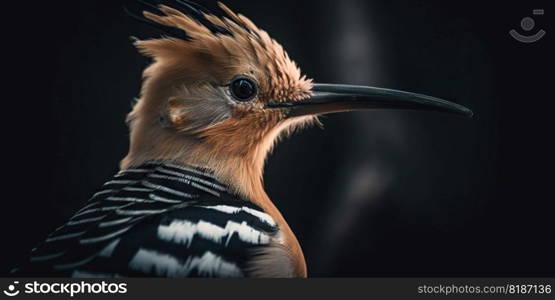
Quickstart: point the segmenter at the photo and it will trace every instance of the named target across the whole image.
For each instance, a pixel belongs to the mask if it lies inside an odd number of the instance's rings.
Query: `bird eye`
[[[246,102],[254,99],[257,94],[258,90],[258,86],[254,80],[248,77],[244,76],[240,76],[233,79],[229,86],[230,91],[232,96],[238,101],[242,102]]]

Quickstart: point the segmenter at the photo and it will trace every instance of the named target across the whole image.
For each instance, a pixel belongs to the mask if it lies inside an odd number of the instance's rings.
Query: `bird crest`
[[[309,96],[313,81],[304,77],[295,62],[291,60],[283,47],[246,17],[233,11],[222,3],[218,2],[219,6],[227,16],[218,17],[204,10],[197,5],[189,2],[177,1],[184,8],[180,10],[166,5],[153,6],[149,7],[156,12],[145,10],[142,19],[165,30],[171,36],[150,40],[136,41],[136,45],[142,53],[159,61],[177,62],[186,63],[191,67],[189,73],[197,80],[210,80],[223,85],[239,73],[256,77],[260,86],[259,99],[271,99],[275,101],[297,99],[301,99]],[[195,72],[198,68],[203,68],[205,72]],[[203,73],[206,78],[199,78]]]

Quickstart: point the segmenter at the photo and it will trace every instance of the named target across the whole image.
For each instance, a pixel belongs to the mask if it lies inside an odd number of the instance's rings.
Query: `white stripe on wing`
[[[115,212],[119,215],[130,216],[144,215],[157,214],[162,213],[168,211],[165,209],[162,209],[158,210],[118,210]]]
[[[184,166],[174,165],[176,164],[165,163],[164,166],[167,166],[172,168],[179,169],[184,171],[193,173],[207,177],[215,179],[217,179],[213,174],[202,172],[198,170]]]
[[[144,203],[152,203],[155,201],[146,199],[131,197],[118,197],[112,196],[105,199],[105,200],[109,201],[113,201],[118,202],[118,201],[125,202]]]
[[[167,203],[176,204],[184,202],[180,200],[169,199],[155,195],[156,194],[151,193],[150,195],[149,193],[149,198],[155,201]]]
[[[55,254],[46,255],[34,256],[30,257],[30,261],[32,262],[36,262],[49,260],[60,257],[66,253],[65,251],[61,251],[63,252],[53,253]]]
[[[101,220],[106,216],[98,216],[100,217],[95,217],[83,219],[75,221],[70,221],[65,225],[70,226],[79,225],[87,223],[89,223]]]
[[[209,187],[217,189],[221,191],[225,191],[228,190],[224,186],[205,180],[201,178],[186,174],[169,170],[162,167],[159,167],[155,169],[158,171],[166,174],[184,178],[187,179],[203,184]]]
[[[51,242],[63,240],[69,239],[81,236],[81,235],[85,234],[85,231],[81,231],[81,232],[72,233],[50,237],[46,239],[46,242]]]
[[[195,223],[185,220],[174,220],[168,225],[159,225],[158,230],[158,237],[162,240],[190,246],[195,236],[197,235],[207,240],[210,240],[216,243],[222,243],[224,238],[226,247],[233,236],[237,234],[238,238],[244,242],[256,245],[263,244],[268,244],[271,238],[265,233],[255,229],[245,222],[239,223],[231,221],[227,222],[225,227],[221,227],[212,223],[201,220]]]
[[[132,259],[129,264],[129,268],[149,274],[153,271],[156,276],[173,278],[180,277],[186,277],[190,275],[192,271],[196,269],[199,275],[213,277],[242,277],[243,275],[241,271],[236,264],[225,260],[221,257],[209,251],[205,252],[201,257],[196,256],[188,257],[184,263],[183,260],[170,255],[152,250],[148,250],[140,248]]]
[[[136,187],[126,187],[121,190],[136,192],[150,192],[154,191],[152,189]]]
[[[133,219],[132,217],[129,217],[125,218],[109,221],[99,223],[98,226],[100,228],[108,227],[125,223]]]
[[[145,180],[141,182],[143,186],[154,189],[154,190],[158,190],[172,194],[182,197],[187,198],[194,198],[198,196],[187,193],[181,192],[174,189],[159,185],[151,183],[151,182]]]
[[[102,236],[90,238],[82,239],[78,242],[81,244],[87,244],[94,243],[107,240],[117,236],[129,230],[132,226],[129,226],[119,230]]]
[[[271,216],[261,211],[256,210],[245,206],[241,207],[230,206],[226,205],[216,205],[214,206],[196,206],[199,207],[215,210],[229,214],[236,214],[240,212],[244,212],[257,217],[261,221],[266,223],[272,226],[276,226],[275,222]]]
[[[71,275],[72,278],[119,278],[122,277],[118,274],[99,273],[80,270],[74,270]]]
[[[220,193],[214,190],[187,179],[179,177],[168,176],[156,174],[149,174],[148,177],[152,178],[175,181],[186,184],[214,195],[218,197],[220,196]]]
[[[135,180],[112,180],[107,182],[103,185],[130,185],[135,184],[139,181]]]
[[[120,206],[109,206],[92,209],[80,212],[74,215],[70,220],[72,220],[82,215],[88,214],[96,212],[104,212],[109,211],[116,210],[120,208],[123,208],[129,205],[131,205],[134,203],[131,203],[126,205]]]
[[[115,249],[119,243],[120,241],[119,237],[118,239],[117,239],[113,241],[101,250],[98,254],[98,256],[102,257],[109,258],[111,257]]]

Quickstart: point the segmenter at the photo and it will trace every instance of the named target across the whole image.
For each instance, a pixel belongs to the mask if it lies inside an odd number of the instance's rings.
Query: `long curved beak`
[[[450,113],[468,117],[472,117],[473,113],[469,108],[441,99],[425,95],[402,91],[381,88],[351,85],[329,84],[315,84],[312,90],[313,94],[310,98],[299,101],[285,102],[275,102],[267,104],[266,108],[287,108],[289,117],[294,117],[308,115],[318,115],[357,110],[390,109],[398,109],[417,110],[434,111]]]

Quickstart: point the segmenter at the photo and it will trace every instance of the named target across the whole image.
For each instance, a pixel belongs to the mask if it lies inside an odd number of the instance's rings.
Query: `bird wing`
[[[127,170],[106,183],[67,223],[56,230],[40,245],[32,251],[29,261],[15,272],[21,275],[91,277],[141,276],[154,277],[241,277],[247,275],[246,267],[255,250],[268,246],[274,239],[278,229],[274,220],[259,207],[231,195],[214,178],[193,169],[168,165],[150,164],[138,168]]]

